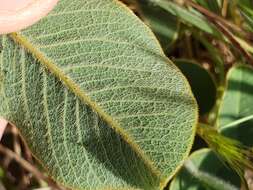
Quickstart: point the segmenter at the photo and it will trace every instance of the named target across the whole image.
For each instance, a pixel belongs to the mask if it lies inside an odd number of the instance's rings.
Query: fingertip
[[[17,0],[12,0],[8,1],[4,0],[0,0],[0,12],[0,34],[5,34],[19,31],[27,27],[32,25],[37,22],[42,18],[46,16],[56,5],[58,2],[58,0],[21,0],[23,1]]]
[[[4,132],[8,124],[8,121],[4,119],[0,118],[0,139],[1,141]]]

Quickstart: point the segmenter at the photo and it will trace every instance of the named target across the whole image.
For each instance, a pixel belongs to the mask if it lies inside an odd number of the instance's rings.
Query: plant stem
[[[41,173],[38,169],[33,166],[28,162],[20,157],[21,156],[15,153],[9,149],[0,144],[0,153],[1,153],[8,156],[9,158],[13,159],[18,163],[25,169],[33,174],[37,179],[41,180],[41,179],[48,183],[53,189],[64,190],[61,188],[50,179]]]
[[[227,21],[221,17],[211,12],[199,5],[195,3],[191,0],[185,0],[186,4],[187,4],[196,9],[201,13],[212,23],[227,37],[229,41],[234,44],[234,46],[238,48],[238,50],[242,53],[249,63],[253,65],[253,59],[250,53],[247,52],[236,39],[234,36],[227,28],[229,28],[245,33],[244,31],[239,28],[235,25]]]
[[[246,32],[236,25],[230,22],[216,14],[210,11],[199,5],[191,0],[185,0],[185,3],[190,6],[194,8],[204,15],[204,16],[217,22],[217,21],[221,23],[223,25],[229,28],[230,29],[235,31],[241,34],[242,34],[248,39],[252,40],[253,38],[253,34]]]
[[[215,22],[214,20],[213,24],[215,24],[220,30],[229,40],[230,41],[234,44],[234,46],[238,48],[238,49],[241,53],[247,60],[252,66],[253,64],[253,58],[249,52],[248,54],[248,50],[247,52],[236,39],[233,34],[222,25],[218,22]]]
[[[221,13],[224,18],[227,16],[228,2],[228,0],[224,0],[223,2],[222,9],[222,13]]]

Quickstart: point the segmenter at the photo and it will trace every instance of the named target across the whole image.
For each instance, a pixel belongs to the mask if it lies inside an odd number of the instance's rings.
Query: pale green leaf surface
[[[227,80],[227,85],[223,99],[221,105],[218,120],[218,126],[220,130],[228,135],[241,141],[245,144],[249,146],[253,145],[252,137],[253,133],[253,108],[252,104],[253,98],[253,83],[252,85],[253,77],[253,71],[252,67],[247,66],[243,65],[238,65],[233,67],[232,67],[228,73]]]
[[[166,58],[156,40],[148,28],[135,16],[121,4],[112,0],[75,0],[71,1],[61,0],[52,13],[37,24],[26,30],[19,33],[1,37],[3,49],[0,65],[1,83],[0,100],[2,104],[0,108],[0,114],[17,125],[35,155],[42,164],[55,179],[68,186],[80,189],[162,189],[187,156],[191,147],[194,136],[197,113],[196,104],[186,80],[176,67]]]

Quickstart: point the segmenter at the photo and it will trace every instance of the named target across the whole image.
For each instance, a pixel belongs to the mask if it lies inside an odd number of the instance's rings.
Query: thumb
[[[48,14],[58,2],[58,0],[0,0],[0,34],[4,34],[19,31],[35,23]]]

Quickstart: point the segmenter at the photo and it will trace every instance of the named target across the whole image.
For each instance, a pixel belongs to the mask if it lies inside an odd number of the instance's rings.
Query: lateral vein
[[[45,67],[59,79],[66,86],[87,105],[94,111],[100,115],[101,119],[103,119],[111,128],[115,130],[115,132],[120,134],[125,141],[132,147],[135,152],[139,155],[150,170],[151,172],[161,180],[165,180],[161,178],[162,174],[161,173],[157,167],[155,167],[154,163],[148,158],[138,145],[133,140],[130,136],[130,135],[126,133],[124,129],[121,128],[119,123],[116,121],[109,115],[103,111],[104,110],[88,96],[86,94],[75,82],[65,75],[66,74],[59,69],[49,58],[40,51],[36,49],[30,41],[20,34],[16,33],[13,33],[9,35],[9,37],[29,51],[34,57],[38,59],[41,64]]]

